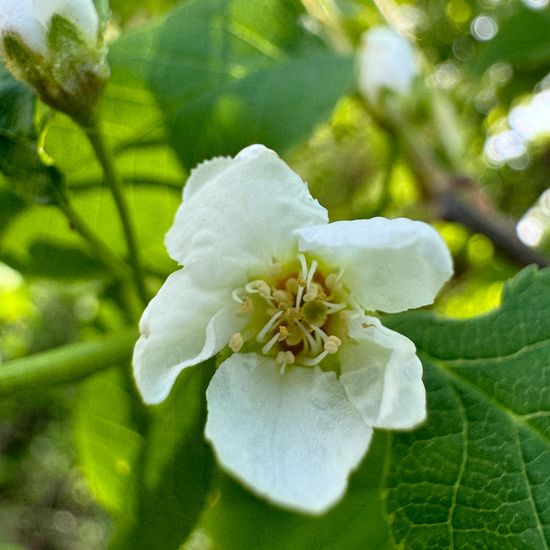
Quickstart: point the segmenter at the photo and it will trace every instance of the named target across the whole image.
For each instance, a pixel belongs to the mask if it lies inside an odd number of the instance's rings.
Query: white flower
[[[93,0],[0,0],[0,35],[9,32],[19,35],[23,42],[34,51],[46,56],[48,51],[47,40],[47,35],[53,15],[58,14],[75,24],[80,30],[85,38],[93,45],[97,45],[99,20]]]
[[[419,73],[418,59],[409,41],[401,35],[389,28],[381,26],[373,28],[363,34],[362,41],[359,52],[359,68],[358,83],[359,89],[364,96],[373,106],[380,101],[381,93],[385,90],[389,90],[400,96],[406,95],[411,91],[413,80]]]
[[[395,312],[429,304],[452,272],[451,256],[437,233],[429,225],[405,219],[374,219],[328,223],[326,210],[311,197],[305,184],[278,156],[261,145],[246,148],[235,158],[217,158],[200,165],[189,178],[175,222],[166,239],[168,252],[186,267],[172,274],[146,309],[141,322],[141,335],[134,352],[134,376],[146,403],[158,403],[166,397],[179,373],[228,347],[234,353],[219,366],[207,390],[208,414],[206,433],[222,466],[255,492],[276,504],[308,513],[321,513],[343,496],[350,471],[358,465],[368,448],[373,428],[410,429],[424,420],[426,413],[422,368],[411,340],[382,326],[373,311]]]

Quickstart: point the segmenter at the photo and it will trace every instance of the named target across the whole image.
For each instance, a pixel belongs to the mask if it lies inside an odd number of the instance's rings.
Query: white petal
[[[47,51],[46,29],[37,18],[30,0],[0,0],[0,35],[5,31],[9,31],[18,34],[22,39],[26,45],[36,52],[45,55]]]
[[[408,40],[388,27],[376,27],[364,33],[359,51],[359,89],[371,104],[376,104],[384,88],[402,95],[407,94],[411,90],[413,79],[419,72],[418,62],[414,51]]]
[[[51,19],[56,13],[64,17],[74,23],[82,32],[85,38],[93,45],[97,44],[99,22],[97,12],[94,5],[93,0],[32,0],[36,16],[41,22],[45,28],[49,27]]]
[[[231,298],[231,289],[210,279],[208,269],[203,266],[192,265],[172,274],[145,310],[140,323],[141,336],[136,345],[133,360],[135,381],[146,403],[157,403],[165,399],[179,374],[185,368],[197,364],[211,357],[225,347],[233,334],[241,330],[247,319],[239,313],[239,307]]]
[[[300,238],[299,247],[302,252],[311,252],[334,266],[344,269],[343,280],[356,300],[367,310],[373,311],[396,312],[431,304],[440,288],[452,275],[452,259],[444,242],[435,230],[427,224],[403,218],[389,220],[385,218],[375,218],[367,220],[341,221],[322,226],[304,228],[296,231]]]
[[[182,264],[190,262],[197,253],[215,257],[230,258],[250,273],[258,275],[257,270],[266,268],[273,260],[287,261],[296,254],[297,238],[292,231],[299,227],[328,222],[326,210],[312,198],[305,184],[275,153],[258,145],[245,149],[233,159],[220,159],[200,165],[193,173],[189,181],[190,186],[184,195],[185,200],[178,212],[173,226],[166,237],[166,245],[171,256]]]
[[[323,372],[318,368],[291,367],[282,375],[272,359],[254,354],[235,354],[222,364],[215,374],[207,390],[208,410],[206,437],[213,443],[217,456],[223,467],[233,474],[254,492],[276,504],[296,510],[311,513],[321,513],[341,498],[345,491],[350,471],[357,466],[368,447],[372,433],[351,403],[334,373]]]
[[[341,364],[341,373],[340,380],[347,392],[350,399],[361,413],[365,422],[374,427],[394,429],[407,429],[415,427],[426,418],[426,402],[425,389],[422,379],[422,365],[415,352],[415,345],[406,337],[381,325],[380,321],[376,318],[359,315],[349,321],[350,325],[349,333],[352,340],[345,341],[340,350]]]

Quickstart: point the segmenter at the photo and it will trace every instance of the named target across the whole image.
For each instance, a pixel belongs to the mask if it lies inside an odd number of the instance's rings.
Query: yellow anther
[[[272,294],[273,298],[279,302],[287,304],[287,305],[292,303],[292,298],[290,294],[286,291],[285,290],[277,289]]]
[[[241,333],[237,332],[237,333],[233,334],[229,341],[229,345],[230,349],[234,352],[238,352],[242,348],[244,341],[243,337]]]
[[[288,293],[292,295],[295,295],[297,291],[298,287],[298,283],[296,278],[295,277],[291,277],[286,280],[285,284],[285,288]]]
[[[269,297],[271,294],[271,288],[268,283],[262,280],[255,280],[250,282],[245,286],[245,290],[250,293],[258,293],[265,297]]]
[[[333,335],[330,335],[324,344],[324,349],[327,353],[332,354],[336,353],[338,350],[342,342],[337,336]]]
[[[307,290],[303,297],[303,301],[306,302],[310,302],[314,300],[318,297],[320,289],[318,285],[314,283],[309,285],[308,284]]]
[[[276,363],[279,364],[294,364],[295,362],[295,356],[292,352],[288,351],[280,351],[277,355],[276,359]]]
[[[286,326],[282,325],[280,326],[279,327],[279,336],[278,340],[281,341],[283,341],[288,338],[289,334],[288,328]]]

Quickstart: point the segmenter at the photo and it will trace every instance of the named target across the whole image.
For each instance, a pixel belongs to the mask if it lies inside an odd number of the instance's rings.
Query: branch
[[[81,342],[67,345],[27,357],[6,362],[0,366],[0,398],[10,396],[18,392],[29,390],[42,391],[46,388],[57,384],[74,382],[101,370],[129,362],[137,336],[135,329],[95,341]]]

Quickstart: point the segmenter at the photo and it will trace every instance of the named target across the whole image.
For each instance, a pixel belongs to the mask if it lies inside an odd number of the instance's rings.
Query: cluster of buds
[[[81,123],[86,123],[102,91],[108,76],[108,67],[106,63],[106,52],[102,42],[103,31],[101,22],[93,0],[0,0],[0,54],[15,77],[33,88],[43,101],[56,109],[64,112]]]

